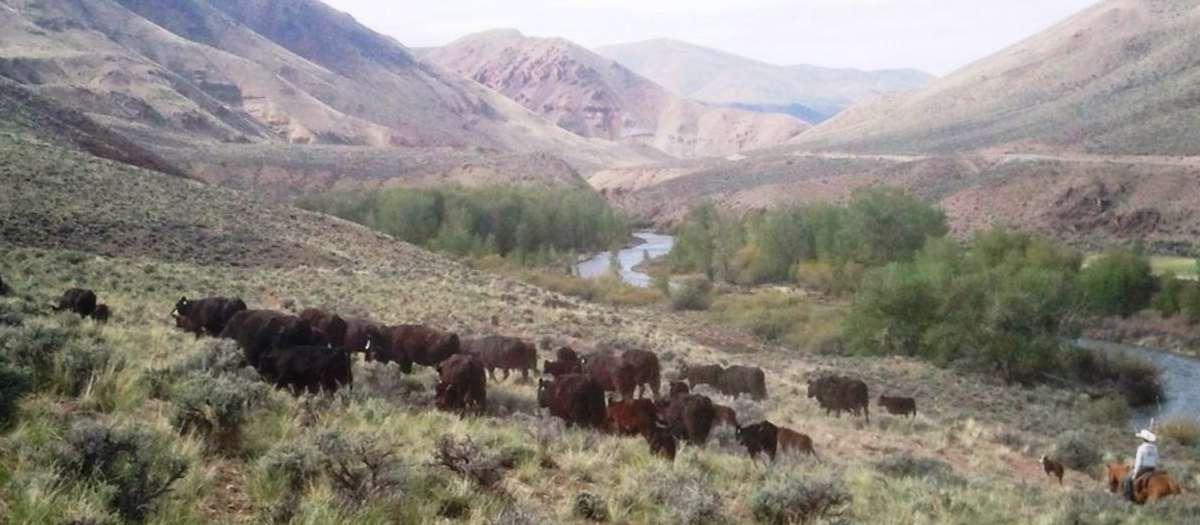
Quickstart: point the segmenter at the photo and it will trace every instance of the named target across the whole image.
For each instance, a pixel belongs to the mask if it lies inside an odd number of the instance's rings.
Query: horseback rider
[[[1129,478],[1124,481],[1125,485],[1124,490],[1127,499],[1134,500],[1134,482],[1144,474],[1151,473],[1156,470],[1158,459],[1158,450],[1156,444],[1157,438],[1155,434],[1144,428],[1135,435],[1142,441],[1137,450],[1134,465]]]

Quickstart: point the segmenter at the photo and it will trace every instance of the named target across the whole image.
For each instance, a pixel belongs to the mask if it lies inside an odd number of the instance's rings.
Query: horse
[[[1182,494],[1181,487],[1164,471],[1156,471],[1145,479],[1135,482],[1134,491],[1134,503],[1139,504],[1157,501],[1168,496]],[[1107,465],[1107,480],[1110,492],[1120,495],[1122,481],[1129,476],[1132,467],[1122,464],[1115,463]]]

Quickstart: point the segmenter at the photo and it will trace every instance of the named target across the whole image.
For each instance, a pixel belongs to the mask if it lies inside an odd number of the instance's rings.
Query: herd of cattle
[[[247,361],[264,379],[295,394],[333,392],[353,384],[353,354],[362,353],[366,361],[395,362],[402,373],[411,374],[414,364],[436,369],[435,406],[441,410],[463,414],[482,414],[486,407],[488,378],[496,382],[498,370],[506,381],[512,372],[519,372],[525,380],[538,371],[536,346],[519,338],[498,336],[461,340],[458,335],[422,325],[389,325],[309,308],[296,315],[276,311],[249,309],[242,299],[215,297],[193,300],[182,297],[171,312],[177,327],[192,334],[235,340]],[[658,356],[645,350],[597,351],[581,355],[566,347],[558,349],[554,360],[545,360],[537,387],[537,404],[567,424],[644,438],[653,453],[673,459],[679,439],[693,445],[703,445],[716,425],[728,424],[753,459],[763,454],[772,459],[780,452],[815,454],[811,437],[767,421],[741,426],[735,410],[691,390],[702,384],[731,397],[746,395],[757,401],[768,397],[764,370],[749,366],[683,365],[680,370],[681,381],[670,382],[666,394],[661,396],[662,372]],[[860,380],[834,375],[823,375],[808,382],[808,394],[827,412],[861,414],[869,423],[868,386]],[[66,291],[54,309],[106,321],[111,312],[90,290],[73,289]],[[877,402],[892,414],[915,415],[914,399],[880,396]]]

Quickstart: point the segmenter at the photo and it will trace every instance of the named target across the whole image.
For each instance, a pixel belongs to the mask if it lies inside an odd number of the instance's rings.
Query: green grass
[[[1165,275],[1168,273],[1174,273],[1179,279],[1194,280],[1200,279],[1200,270],[1198,270],[1197,259],[1192,257],[1172,256],[1154,255],[1149,257],[1150,262],[1153,273],[1157,276]],[[1100,254],[1093,254],[1086,257],[1083,263],[1085,267],[1102,255]]]

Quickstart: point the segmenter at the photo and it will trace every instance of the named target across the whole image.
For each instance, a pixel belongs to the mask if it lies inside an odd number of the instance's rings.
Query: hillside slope
[[[651,40],[598,47],[595,51],[681,96],[704,102],[772,111],[787,111],[802,117],[808,115],[814,122],[826,119],[853,104],[890,94],[918,89],[933,80],[933,76],[917,70],[905,69],[871,71],[819,67],[806,65],[779,66],[684,42],[668,39]]]
[[[1143,155],[1200,155],[1200,79],[1200,6],[1188,0],[1106,0],[1047,30],[937,81],[922,90],[854,108],[810,131],[795,142],[802,148],[872,152],[943,152],[997,149],[1019,151]]]
[[[794,137],[808,127],[803,121],[784,115],[766,115],[732,109],[710,107],[684,100],[619,65],[569,41],[556,38],[531,38],[512,30],[498,30],[468,36],[426,54],[429,60],[500,92],[565,129],[585,137],[644,143],[672,155],[682,157],[723,155],[780,144]]]
[[[653,159],[635,150],[581,138],[557,128],[504,97],[445,70],[417,60],[404,47],[315,0],[257,0],[252,2],[208,0],[81,0],[74,2],[6,0],[0,3],[0,74],[35,93],[78,111],[168,159],[197,145],[258,144],[301,146],[316,144],[363,148],[473,148],[503,154],[543,153],[563,157],[576,169]],[[279,159],[303,160],[304,147],[278,148]]]

